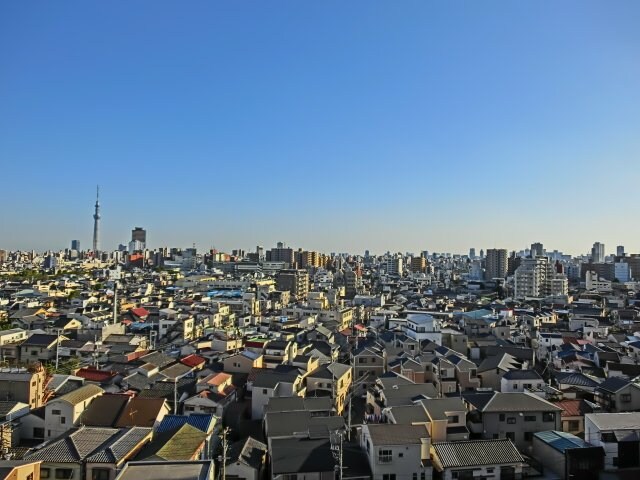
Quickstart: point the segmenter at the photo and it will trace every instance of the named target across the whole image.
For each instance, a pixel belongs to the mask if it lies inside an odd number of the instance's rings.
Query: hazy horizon
[[[322,252],[381,253],[391,251],[468,253],[470,247],[522,250],[534,242],[574,255],[586,254],[596,240],[605,244],[608,255],[620,244],[630,253],[640,252],[640,227],[634,219],[640,200],[640,3],[635,1],[441,2],[225,2],[194,1],[187,4],[157,0],[121,3],[87,2],[5,2],[0,5],[0,169],[0,249],[66,249],[77,238],[85,250],[91,245],[96,183],[101,188],[101,246],[107,251],[129,241],[132,227],[146,227],[149,247],[197,245],[199,249],[269,248],[277,242]]]

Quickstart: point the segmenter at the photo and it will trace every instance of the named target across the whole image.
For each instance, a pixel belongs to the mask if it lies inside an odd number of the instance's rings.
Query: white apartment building
[[[539,297],[568,295],[568,280],[565,275],[556,273],[554,266],[546,257],[524,258],[521,264],[515,272],[515,298]]]

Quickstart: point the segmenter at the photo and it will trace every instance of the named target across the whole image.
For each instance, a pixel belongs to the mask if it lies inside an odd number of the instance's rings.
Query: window
[[[61,480],[71,479],[73,474],[73,470],[72,469],[62,468],[57,468],[55,474],[55,478]]]
[[[505,436],[513,442],[515,442],[515,432],[506,432]]]
[[[425,472],[421,472],[420,475],[420,480],[426,480],[426,474]]]
[[[262,393],[266,395],[267,393],[267,389],[263,389]]]
[[[551,422],[555,421],[555,413],[551,412],[546,412],[544,413],[543,414],[543,422]]]
[[[383,474],[383,480],[396,480],[396,474]]]
[[[403,453],[401,452],[397,455],[401,458],[403,457]]]
[[[359,359],[358,357],[358,363],[363,364],[367,363],[367,358],[360,357]]]
[[[505,422],[505,416],[506,418],[505,414],[499,414],[499,421],[503,422],[504,420]]]
[[[487,474],[493,474],[494,472],[494,468],[487,468],[486,470]]]
[[[621,397],[621,402],[625,402],[626,403],[631,402],[631,394],[627,394],[629,393],[625,394],[622,394]]]
[[[459,416],[457,415],[452,415],[447,417],[448,421],[448,423],[458,423],[459,421]]]
[[[392,462],[392,450],[386,449],[380,449],[378,453],[378,463],[388,463]]]
[[[109,480],[110,472],[108,469],[98,468],[96,468],[92,470],[92,480]]]
[[[50,478],[50,469],[48,468],[41,468],[40,473],[40,478],[42,479],[46,479]]]
[[[536,416],[534,415],[525,415],[524,417],[524,421],[527,422],[535,422],[536,420]]]
[[[52,415],[59,415],[61,414],[61,410],[57,409],[53,409],[52,411]]]
[[[580,429],[580,422],[577,420],[572,420],[568,421],[568,430],[571,431],[576,431]]]
[[[64,417],[60,417],[60,424],[65,424],[66,422],[66,418]]]
[[[40,428],[34,427],[33,430],[33,437],[37,439],[43,439],[44,437],[44,428]]]
[[[516,418],[514,417],[508,417],[507,420],[507,424],[515,424],[516,422]]]

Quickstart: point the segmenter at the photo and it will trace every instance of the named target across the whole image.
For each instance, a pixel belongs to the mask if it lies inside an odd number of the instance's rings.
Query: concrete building
[[[442,344],[442,335],[439,321],[429,314],[418,312],[409,312],[407,316],[405,327],[405,334],[409,337],[417,341],[430,340],[440,345]]]
[[[486,255],[485,278],[489,280],[496,278],[500,278],[504,279],[507,273],[507,249],[487,249]]]
[[[605,263],[605,245],[599,242],[594,242],[591,252],[591,261],[594,263]]]
[[[45,407],[45,439],[47,440],[55,438],[63,434],[78,423],[81,415],[94,398],[98,397],[104,393],[103,389],[93,384],[87,384],[60,397],[49,401]]]
[[[309,290],[309,276],[306,271],[302,270],[288,269],[290,270],[282,270],[277,274],[276,289],[280,291],[289,291],[298,300],[306,298]]]
[[[540,297],[568,295],[568,280],[565,275],[556,273],[554,266],[546,257],[538,256],[534,258],[524,258],[515,272],[515,297],[519,299],[531,297],[535,298]]]

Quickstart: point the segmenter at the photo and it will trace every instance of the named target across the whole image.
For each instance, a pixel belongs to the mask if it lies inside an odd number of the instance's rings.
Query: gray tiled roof
[[[429,434],[425,426],[419,425],[374,424],[369,424],[368,428],[373,445],[377,446],[390,445],[407,445],[420,444],[422,438],[428,438]]]
[[[512,392],[506,393],[496,392],[483,408],[479,409],[484,413],[491,412],[512,412],[517,411],[521,412],[540,411],[561,411],[562,409],[555,405],[535,395],[521,392]]]
[[[523,459],[519,452],[509,439],[498,439],[496,440],[480,440],[434,443],[433,448],[438,459],[443,468],[485,465],[495,465],[521,463]]]

